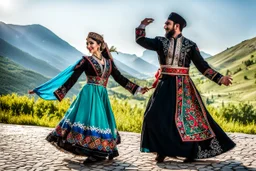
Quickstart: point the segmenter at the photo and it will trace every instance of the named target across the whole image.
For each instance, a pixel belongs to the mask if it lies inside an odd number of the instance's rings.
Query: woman
[[[114,63],[108,48],[102,36],[93,32],[89,32],[87,39],[87,48],[92,55],[93,56],[83,56],[75,65],[71,66],[62,72],[57,76],[51,80],[28,93],[35,93],[41,97],[48,100],[57,99],[60,101],[64,98],[66,94],[75,83],[81,74],[85,72],[87,79],[87,84],[82,89],[68,110],[63,118],[53,131],[45,139],[58,148],[63,149],[76,155],[89,156],[83,163],[90,163],[107,159],[106,158],[112,159],[118,155],[118,151],[116,146],[120,141],[120,137],[117,131],[115,120],[110,104],[106,88],[109,76],[111,75],[122,86],[133,94],[139,92],[144,93],[148,88],[142,88],[130,81],[121,74]]]

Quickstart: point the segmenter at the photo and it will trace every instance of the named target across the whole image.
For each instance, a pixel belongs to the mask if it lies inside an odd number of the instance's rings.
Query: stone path
[[[0,124],[0,171],[14,171],[29,170],[33,171],[46,170],[78,170],[87,171],[85,170],[99,171],[110,170],[108,171],[129,170],[181,170],[185,171],[192,170],[208,171],[213,170],[223,170],[225,171],[236,170],[240,171],[245,170],[252,170],[256,171],[256,135],[238,134],[228,134],[237,143],[237,147],[231,151],[220,156],[206,160],[202,160],[191,163],[183,163],[182,160],[167,158],[164,163],[158,164],[154,161],[155,155],[142,153],[139,152],[140,134],[134,133],[121,132],[122,142],[118,147],[120,156],[111,161],[107,160],[97,164],[84,166],[82,163],[85,158],[71,155],[71,154],[64,153],[59,151],[45,140],[44,140],[47,135],[52,129],[48,128],[31,126],[26,126],[6,124]]]

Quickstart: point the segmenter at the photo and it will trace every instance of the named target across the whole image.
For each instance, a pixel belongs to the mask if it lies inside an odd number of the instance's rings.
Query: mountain
[[[144,75],[147,75],[148,77],[152,77],[153,74],[157,71],[158,67],[146,61],[141,58],[140,58],[133,54],[133,55],[125,53],[123,53],[119,52],[118,54],[114,53],[112,53],[113,58],[116,59],[134,70],[135,70],[140,73]]]
[[[155,65],[155,66],[159,67],[158,54],[154,51],[149,50],[145,50],[143,53],[143,54],[140,58],[150,63],[151,64]]]
[[[38,24],[22,26],[18,25],[6,24],[0,21],[0,38],[1,38],[10,44],[28,53],[37,58],[45,61],[59,69],[62,70],[79,59],[80,59],[83,54],[69,44],[65,41],[60,38],[48,29]]]
[[[148,76],[140,73],[140,72],[137,71],[130,67],[129,67],[118,60],[116,59],[114,59],[115,64],[122,74],[124,74],[132,76],[138,78],[148,78]]]
[[[24,52],[17,48],[11,45],[2,39],[0,37],[0,56],[5,56],[12,60],[18,64],[26,68],[47,76],[52,77],[58,74],[61,71],[50,65],[46,62],[42,60],[36,58],[25,52]]]
[[[209,54],[203,51],[200,51],[200,53],[202,56],[202,57],[206,59],[207,58],[211,57],[212,55]]]
[[[190,73],[197,86],[203,95],[204,96],[209,98],[217,96],[216,101],[215,99],[215,104],[220,104],[223,102],[230,102],[234,103],[241,102],[248,102],[252,103],[256,105],[256,37],[246,40],[232,47],[228,48],[224,51],[214,56],[207,58],[206,60],[211,66],[224,75],[228,74],[232,76],[233,80],[233,84],[228,87],[224,86],[220,86],[211,81],[204,77],[196,71],[195,67],[191,67]]]
[[[130,65],[131,67],[135,68],[140,72],[144,74],[146,74],[152,77],[156,72],[158,70],[158,66],[157,68],[156,66],[151,64],[148,62],[147,62],[140,58],[138,58],[134,60]]]

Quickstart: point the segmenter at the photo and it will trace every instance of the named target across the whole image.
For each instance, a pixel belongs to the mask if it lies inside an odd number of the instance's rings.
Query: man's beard
[[[166,31],[165,37],[169,39],[172,38],[175,33],[175,30],[173,29],[171,30],[167,32]]]

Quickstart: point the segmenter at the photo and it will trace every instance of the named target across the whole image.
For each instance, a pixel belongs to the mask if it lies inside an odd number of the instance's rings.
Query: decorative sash
[[[104,78],[97,76],[87,76],[87,84],[92,84],[101,85],[105,87],[106,87],[108,82],[108,78]]]
[[[161,74],[172,75],[188,75],[189,73],[189,68],[183,67],[173,67],[169,65],[161,65]]]

